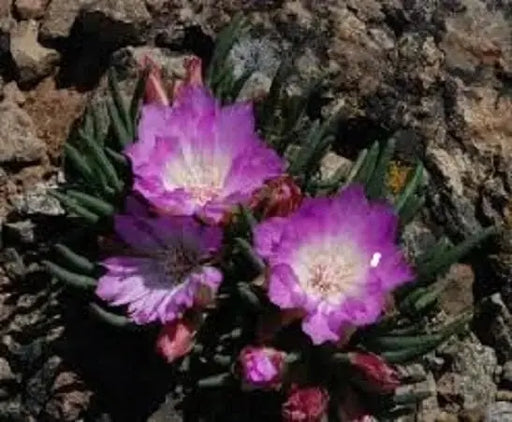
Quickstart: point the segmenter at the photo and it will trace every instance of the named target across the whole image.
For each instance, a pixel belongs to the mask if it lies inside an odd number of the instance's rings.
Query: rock
[[[512,389],[512,360],[510,360],[504,363],[501,376],[501,384],[505,387],[511,389]]]
[[[72,128],[76,121],[82,114],[85,107],[86,99],[86,95],[71,87],[67,88],[58,86],[54,78],[46,78],[33,90],[27,94],[27,99],[24,109],[31,117],[34,123],[38,137],[43,140],[47,146],[49,156],[54,162],[61,155],[63,145],[69,136]]]
[[[20,90],[14,80],[3,87],[3,98],[5,101],[12,102],[18,105],[22,106],[25,102],[25,95]]]
[[[4,358],[0,358],[0,385],[2,384],[9,383],[15,380],[15,376],[12,371],[8,361]]]
[[[65,213],[58,200],[48,194],[48,190],[56,187],[52,186],[48,186],[44,184],[38,184],[31,190],[23,194],[19,194],[9,197],[9,200],[19,214],[24,215],[38,215],[55,216],[62,215]]]
[[[12,223],[6,223],[4,226],[5,235],[5,239],[8,239],[13,242],[25,244],[33,244],[35,240],[35,235],[34,230],[35,226],[33,222],[29,220],[25,220],[27,221],[23,221]]]
[[[459,419],[456,414],[454,414],[442,411],[437,417],[436,416],[435,422],[460,422]]]
[[[17,79],[20,84],[30,84],[38,81],[50,74],[53,70],[60,57],[57,51],[41,46],[37,40],[38,34],[38,24],[32,20],[25,22],[21,22],[13,33],[11,40],[11,54],[16,65]]]
[[[11,5],[12,0],[0,0],[0,19],[6,17],[10,15]]]
[[[440,353],[450,358],[451,364],[448,372],[443,373],[437,383],[437,391],[440,398],[449,403],[453,410],[472,410],[494,402],[497,388],[494,382],[494,378],[497,367],[497,358],[493,349],[482,345],[474,336],[460,341],[454,341],[442,348]]]
[[[3,101],[0,105],[0,139],[2,139],[2,148],[0,148],[0,164],[11,163],[29,163],[41,160],[45,154],[45,144],[36,136],[36,132],[32,121],[26,112],[20,108],[15,104]]]
[[[437,399],[436,388],[436,383],[434,377],[432,373],[428,373],[426,381],[425,380],[426,389],[431,395],[420,403],[417,417],[419,421],[426,422],[435,422],[440,412],[439,404]]]
[[[412,258],[420,256],[431,248],[436,243],[436,238],[430,229],[425,224],[418,221],[415,221],[405,227],[402,234],[402,240],[408,255]]]
[[[488,406],[486,410],[484,422],[512,422],[512,403],[508,402],[497,402]]]
[[[446,282],[447,286],[440,297],[440,307],[449,315],[456,316],[474,305],[473,287],[475,276],[471,266],[463,264],[454,264],[443,278],[441,283]]]
[[[44,16],[40,32],[42,38],[52,40],[65,39],[69,37],[74,24],[78,17],[83,4],[93,0],[75,0],[71,1],[67,0],[52,0]]]
[[[503,301],[502,296],[498,293],[493,295],[489,299],[489,311],[491,314],[488,321],[484,321],[486,338],[491,345],[493,345],[500,360],[503,361],[512,360],[512,315]]]
[[[146,30],[151,20],[151,16],[148,11],[143,0],[96,0],[92,2],[84,5],[81,18],[84,31],[93,34],[99,38],[99,42],[118,48],[128,44],[137,44],[143,42],[146,36]]]
[[[348,175],[352,166],[352,162],[351,161],[332,152],[330,152],[324,156],[321,162],[320,169],[321,176],[322,180],[326,181],[336,175]]]
[[[445,19],[446,31],[440,45],[445,54],[447,67],[451,70],[456,70],[471,76],[480,65],[501,66],[506,70],[510,72],[512,64],[512,48],[509,38],[509,24],[501,11],[495,9],[491,12],[482,1],[474,0],[467,0],[463,2],[464,8],[464,13],[459,13]]]
[[[170,4],[171,0],[146,0],[146,5],[148,9],[151,13],[156,13],[154,14],[162,13],[163,10],[165,6]]]
[[[84,384],[74,372],[61,372],[56,378],[53,384],[52,390],[55,394],[46,405],[46,412],[56,420],[64,422],[71,422],[79,420],[88,406],[92,393],[86,389]]]
[[[43,16],[47,6],[48,6],[49,0],[15,0],[15,7],[16,11],[20,18],[25,20],[41,18]]]

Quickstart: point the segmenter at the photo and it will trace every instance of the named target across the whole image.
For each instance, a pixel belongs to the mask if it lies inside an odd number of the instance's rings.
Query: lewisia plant
[[[250,72],[234,76],[228,52],[247,27],[237,18],[219,37],[219,42],[206,71],[198,57],[186,59],[184,79],[164,79],[162,69],[150,59],[146,59],[130,105],[120,94],[115,71],[110,71],[109,84],[112,99],[107,105],[111,131],[102,132],[97,110],[87,111],[81,127],[65,147],[68,184],[54,194],[69,211],[69,220],[94,247],[78,249],[71,239],[60,241],[46,267],[59,280],[85,292],[92,315],[112,326],[146,333],[152,351],[175,368],[174,379],[193,401],[215,396],[215,413],[204,400],[200,410],[221,420],[248,420],[251,411],[240,408],[250,398],[269,401],[256,411],[274,409],[273,417],[288,421],[324,421],[334,414],[341,421],[371,420],[371,415],[402,413],[423,398],[412,394],[401,396],[396,388],[410,381],[399,366],[422,357],[451,336],[462,331],[472,316],[471,309],[441,325],[433,324],[438,298],[446,284],[437,278],[470,249],[494,232],[491,227],[454,247],[445,239],[418,257],[406,252],[401,243],[402,231],[423,206],[421,162],[411,172],[404,188],[395,196],[387,188],[386,177],[394,152],[393,142],[377,143],[361,152],[350,171],[339,170],[329,179],[321,178],[320,161],[336,139],[337,120],[313,121],[307,112],[312,93],[291,97],[285,88],[290,66],[279,67],[268,96],[256,104],[235,101]],[[225,392],[227,400],[217,400]]]

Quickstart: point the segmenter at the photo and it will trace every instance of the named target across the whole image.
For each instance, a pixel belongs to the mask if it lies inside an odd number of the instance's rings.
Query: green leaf
[[[446,326],[436,334],[430,335],[434,337],[426,341],[415,344],[410,344],[410,347],[397,347],[381,353],[379,354],[389,362],[396,364],[409,362],[434,350],[445,341],[454,335],[458,334],[465,330],[466,326],[471,320],[473,315],[469,312],[459,318],[454,322]]]
[[[438,256],[428,262],[424,262],[418,265],[417,272],[420,279],[427,280],[435,277],[444,271],[448,270],[452,264],[458,261],[477,245],[491,236],[497,233],[497,228],[493,226],[487,228],[472,236],[466,239],[462,242],[446,251],[442,255]]]
[[[93,274],[96,269],[96,265],[85,257],[77,254],[68,247],[59,243],[54,246],[56,251],[65,261],[71,269],[78,271],[83,274]]]
[[[96,182],[93,171],[89,165],[87,161],[79,151],[69,143],[66,143],[64,146],[65,156],[69,161],[72,166],[83,179],[87,182],[91,184],[96,184]]]
[[[59,192],[55,191],[50,191],[49,194],[55,197],[71,212],[75,214],[80,217],[84,218],[88,223],[93,225],[98,223],[100,219],[98,215],[79,205],[75,200]]]
[[[354,182],[362,184],[366,186],[372,175],[375,169],[380,150],[379,142],[375,142],[372,146],[369,151],[364,158],[364,160],[361,165],[358,172],[354,178]]]
[[[402,215],[402,210],[408,202],[411,197],[417,192],[417,190],[423,179],[424,167],[420,161],[417,165],[412,175],[405,188],[401,194],[397,199],[395,203],[395,208],[398,213]]]
[[[265,268],[265,265],[261,258],[255,252],[250,244],[243,238],[237,237],[235,239],[235,243],[241,252],[244,256],[258,271],[263,272]]]
[[[241,205],[239,207],[241,217],[246,229],[252,234],[254,230],[258,223],[252,212],[248,207]]]
[[[131,144],[134,138],[130,132],[130,128],[126,126],[123,122],[121,117],[116,107],[109,101],[107,101],[106,105],[114,132],[121,148],[123,148]]]
[[[106,147],[104,149],[106,153],[110,159],[121,167],[123,168],[127,168],[129,164],[129,161],[126,156],[117,152],[110,148]]]
[[[110,67],[108,71],[108,81],[111,95],[113,99],[115,107],[121,120],[126,128],[130,134],[133,134],[133,127],[132,125],[133,121],[128,111],[124,100],[120,92],[118,79],[117,74],[114,68]]]
[[[367,194],[371,199],[383,198],[386,194],[386,180],[389,164],[393,156],[395,149],[395,139],[390,139],[386,144],[380,153],[376,166],[367,184]]]
[[[108,324],[114,327],[124,329],[128,329],[136,331],[140,330],[141,328],[127,318],[110,312],[104,309],[100,306],[94,303],[89,303],[89,310],[92,315],[103,322]]]
[[[411,222],[416,215],[423,207],[425,203],[425,198],[423,195],[419,196],[413,193],[408,199],[405,204],[402,208],[399,214],[400,220],[401,225],[404,226]]]
[[[268,138],[269,130],[274,124],[276,118],[276,114],[279,109],[278,104],[282,94],[284,83],[290,72],[290,59],[284,59],[281,63],[273,79],[268,93],[259,109],[258,118],[259,124],[264,138]]]
[[[249,305],[250,308],[261,312],[262,304],[258,296],[251,288],[247,283],[241,283],[243,282],[237,284],[237,291],[239,296],[245,303]]]
[[[93,290],[97,284],[97,280],[91,277],[71,272],[49,261],[44,260],[46,261],[42,261],[48,272],[54,276],[59,280],[64,283],[74,288],[85,290]]]
[[[221,31],[216,40],[214,51],[207,73],[207,85],[212,87],[211,83],[217,76],[217,72],[223,68],[223,65],[231,49],[235,43],[241,36],[245,28],[245,19],[242,13],[237,13],[228,26]]]
[[[234,80],[230,87],[229,92],[228,101],[232,102],[236,101],[242,89],[246,83],[250,78],[254,72],[253,69],[247,69],[240,77]]]
[[[78,204],[82,206],[91,210],[97,214],[108,217],[112,216],[115,212],[115,207],[111,204],[103,200],[79,191],[70,189],[65,192],[69,197],[77,201]]]
[[[360,173],[361,169],[365,162],[368,154],[368,150],[367,149],[363,149],[358,155],[358,156],[347,177],[343,186],[344,187],[348,186],[350,184],[355,180],[356,176]]]
[[[198,388],[216,388],[228,385],[232,382],[232,377],[230,373],[227,372],[220,374],[204,378],[198,381]]]
[[[79,131],[79,135],[81,139],[85,142],[87,148],[91,154],[100,169],[107,179],[112,185],[117,192],[121,192],[123,190],[124,186],[123,182],[119,178],[115,168],[114,167],[107,157],[103,149],[92,139],[83,132]]]
[[[133,126],[134,130],[135,129],[141,104],[145,93],[146,84],[150,73],[149,67],[146,67],[143,71],[138,79],[132,98],[130,106],[130,122]],[[135,134],[135,130],[133,133]]]

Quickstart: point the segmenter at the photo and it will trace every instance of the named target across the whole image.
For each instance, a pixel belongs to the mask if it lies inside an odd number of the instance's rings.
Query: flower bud
[[[329,396],[325,389],[318,387],[311,387],[303,388],[293,387],[287,401],[283,404],[282,411],[282,417],[284,422],[323,422],[326,418],[328,406]]]
[[[268,347],[258,347],[248,346],[243,349],[240,354],[239,359],[240,370],[243,384],[247,389],[279,389],[282,383],[283,374],[285,369],[285,353]]]
[[[263,218],[278,217],[283,217],[287,216],[296,210],[301,204],[303,197],[301,190],[289,175],[284,175],[271,180],[261,189],[254,196],[251,203],[251,208],[256,211],[261,213]]]
[[[173,91],[173,99],[177,98],[185,87],[188,86],[202,87],[204,84],[202,77],[202,62],[200,58],[194,56],[189,58],[185,59],[184,66],[186,71],[184,80],[179,80],[174,82]]]
[[[169,106],[170,102],[166,86],[162,78],[162,72],[160,67],[149,57],[145,56],[143,65],[149,69],[149,74],[146,83],[144,101],[148,104],[156,104],[164,106]]]
[[[357,352],[348,354],[352,365],[356,370],[359,377],[360,384],[369,391],[385,393],[392,392],[400,385],[400,382],[398,374],[385,360],[374,354]]]
[[[187,319],[179,319],[166,324],[161,329],[156,342],[156,349],[157,353],[167,360],[168,363],[171,363],[190,352],[193,345],[193,341],[197,327],[193,322]]]

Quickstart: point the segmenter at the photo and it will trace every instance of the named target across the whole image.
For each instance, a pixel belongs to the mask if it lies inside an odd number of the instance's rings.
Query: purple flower
[[[287,218],[274,218],[260,224],[255,230],[255,250],[268,262],[268,293],[271,301],[283,309],[298,309],[303,311],[302,327],[315,344],[343,339],[353,327],[375,323],[382,311],[386,295],[399,285],[413,279],[413,272],[406,262],[403,253],[395,243],[398,218],[391,207],[381,203],[369,203],[361,186],[351,186],[334,198],[320,198],[305,200],[299,210]]]
[[[240,353],[239,360],[242,378],[245,385],[250,388],[277,389],[281,386],[283,374],[285,366],[285,353],[272,348],[247,346]]]
[[[140,216],[118,215],[115,219],[115,229],[119,237],[134,250],[132,255],[107,258],[102,263],[107,272],[99,280],[96,292],[98,296],[116,306],[127,305],[129,315],[136,323],[143,324],[155,321],[166,323],[181,317],[186,310],[195,306],[204,304],[204,297],[215,293],[222,280],[222,273],[208,263],[213,253],[219,249],[222,241],[222,233],[219,228],[202,226],[191,217],[167,217],[149,218]]]
[[[204,88],[187,86],[180,91],[179,97],[172,107],[149,105],[143,107],[137,142],[128,147],[126,153],[131,160],[134,177],[134,188],[156,207],[165,213],[173,215],[197,215],[209,222],[220,222],[233,205],[249,202],[253,193],[263,185],[265,181],[281,174],[285,165],[278,155],[261,141],[255,132],[252,106],[247,103],[222,107]]]

